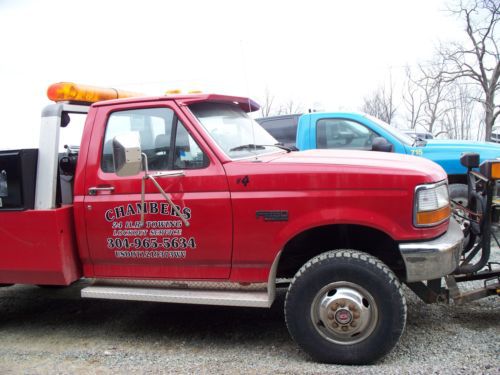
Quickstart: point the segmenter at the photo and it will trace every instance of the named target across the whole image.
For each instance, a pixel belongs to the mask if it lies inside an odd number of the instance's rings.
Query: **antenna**
[[[245,85],[246,94],[245,95],[248,101],[248,105],[251,109],[251,105],[249,91],[248,78],[245,52],[244,43],[243,39],[240,39],[241,53],[242,62]],[[252,131],[252,143],[254,146],[254,153],[256,149],[256,144],[254,126],[254,122],[252,122],[249,116],[249,119]]]

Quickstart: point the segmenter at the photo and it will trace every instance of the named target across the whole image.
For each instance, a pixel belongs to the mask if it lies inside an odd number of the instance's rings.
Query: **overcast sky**
[[[431,56],[439,40],[463,39],[463,32],[458,21],[445,12],[446,1],[429,0],[303,1],[202,1],[138,1],[0,0],[0,148],[37,147],[41,109],[47,104],[46,89],[52,82],[67,81],[123,88],[158,95],[169,89],[193,90],[249,96],[258,101],[263,98],[266,88],[281,102],[293,100],[307,108],[315,106],[327,110],[357,110],[362,102],[362,98],[385,82],[391,74],[397,80],[404,66],[424,61]]]

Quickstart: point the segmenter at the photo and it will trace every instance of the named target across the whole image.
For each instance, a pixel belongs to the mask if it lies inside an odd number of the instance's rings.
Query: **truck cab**
[[[280,281],[288,287],[284,311],[290,334],[308,354],[320,361],[351,364],[372,363],[390,351],[402,334],[406,318],[406,306],[401,284],[437,279],[454,271],[458,264],[464,238],[461,227],[451,216],[446,172],[434,162],[413,156],[346,150],[311,150],[291,153],[247,115],[260,107],[248,98],[210,94],[146,97],[117,90],[104,90],[63,82],[49,88],[49,98],[57,102],[43,109],[40,146],[37,151],[37,161],[31,172],[36,182],[20,180],[6,168],[0,153],[0,172],[5,169],[8,201],[16,190],[32,186],[33,204],[0,209],[0,229],[4,234],[0,262],[0,283],[67,285],[85,279],[93,282],[82,290],[82,297],[178,303],[227,305],[250,307],[271,307]],[[88,113],[78,154],[59,162],[58,143],[60,126],[71,126],[67,118],[70,113]],[[57,194],[61,171],[73,178],[72,203],[62,203]]]
[[[289,132],[295,131],[296,137],[295,145],[299,150],[320,149],[333,149],[371,151],[374,145],[374,140],[384,142],[388,151],[427,158],[437,163],[446,171],[450,185],[452,198],[463,204],[467,202],[467,170],[460,162],[460,157],[463,153],[474,152],[479,153],[481,162],[486,160],[500,158],[500,145],[490,142],[481,142],[457,140],[446,140],[415,138],[372,116],[360,113],[350,112],[315,112],[306,114],[278,116],[256,119],[260,124],[271,132],[281,141],[279,137],[287,128]],[[273,133],[276,124],[280,125],[280,133]]]

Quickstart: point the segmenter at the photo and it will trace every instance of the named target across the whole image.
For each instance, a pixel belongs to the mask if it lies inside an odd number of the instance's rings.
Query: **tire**
[[[288,329],[292,337],[304,351],[319,362],[353,365],[371,364],[386,355],[397,343],[404,330],[406,319],[406,301],[402,291],[400,282],[391,270],[377,258],[362,252],[353,250],[340,250],[326,252],[308,261],[296,274],[289,287],[285,302],[285,318]]]
[[[449,187],[450,199],[455,201],[465,207],[469,206],[468,205],[468,186],[465,184],[450,184]]]

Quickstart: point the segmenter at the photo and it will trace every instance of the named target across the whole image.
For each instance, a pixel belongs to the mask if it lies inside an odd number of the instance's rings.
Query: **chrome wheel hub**
[[[366,290],[358,285],[347,282],[336,282],[327,285],[318,292],[313,301],[311,308],[311,317],[315,327],[320,334],[328,340],[337,343],[349,345],[362,341],[372,333],[375,328],[378,318],[378,312],[377,307],[373,298]]]

